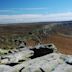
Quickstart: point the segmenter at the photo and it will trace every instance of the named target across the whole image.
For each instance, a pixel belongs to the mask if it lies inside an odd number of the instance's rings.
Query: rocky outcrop
[[[25,48],[21,48],[15,49],[11,51],[9,50],[7,54],[5,56],[5,54],[0,56],[0,64],[1,62],[0,67],[0,72],[72,72],[72,63],[71,65],[72,61],[72,56],[70,55],[65,55],[57,52],[57,49],[54,44],[41,44],[36,46],[35,46],[33,50],[32,46],[30,49],[26,47]]]
[[[28,60],[30,56],[31,57],[34,53],[34,52],[30,50],[26,49],[25,49],[12,53],[6,55],[2,55],[1,58],[0,62],[4,64],[17,63],[21,60]]]

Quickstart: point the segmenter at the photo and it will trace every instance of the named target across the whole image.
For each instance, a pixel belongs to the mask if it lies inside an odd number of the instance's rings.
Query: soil
[[[42,43],[46,44],[44,43],[48,44],[46,43],[53,43],[57,48],[59,53],[60,52],[64,54],[68,54],[72,55],[72,38],[70,38],[58,35],[54,34],[56,35],[52,35],[48,37],[43,39],[42,42]],[[37,45],[36,44],[36,42],[31,40],[29,40],[27,44],[31,46]]]
[[[72,56],[72,38],[70,37],[71,38],[62,36],[60,35],[55,34],[51,35],[49,37],[45,38],[44,38],[40,41],[43,41],[41,42],[45,44],[46,43],[51,43],[55,44],[55,45],[58,49],[58,51],[64,54],[71,54]],[[25,34],[34,30],[38,28],[38,29],[42,27],[44,25],[26,25],[28,26],[21,24],[23,25],[14,25],[16,26],[12,25],[13,26],[9,25],[5,26],[0,26],[0,36],[4,35],[4,37],[6,33],[8,36],[8,32],[10,34],[23,34],[21,33]],[[32,46],[36,45],[38,43],[32,40],[28,40],[27,43],[27,45]],[[62,30],[61,27],[59,31]]]

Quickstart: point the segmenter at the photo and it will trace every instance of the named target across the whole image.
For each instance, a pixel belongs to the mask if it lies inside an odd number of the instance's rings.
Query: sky
[[[0,0],[0,24],[11,23],[22,23],[31,22],[35,22],[50,21],[61,21],[68,20],[72,20],[72,0]]]

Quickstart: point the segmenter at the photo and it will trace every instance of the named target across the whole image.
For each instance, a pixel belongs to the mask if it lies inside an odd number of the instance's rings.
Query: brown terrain
[[[55,44],[56,48],[57,46],[58,51],[64,54],[71,54],[72,56],[72,37],[65,37],[57,34],[53,34],[45,38],[43,38],[41,39],[42,43],[45,43],[43,44],[47,43],[51,43]],[[21,26],[17,25],[13,26],[12,24],[12,26],[8,25],[10,26],[0,26],[0,36],[4,35],[5,37],[5,35],[16,34],[24,34],[24,35],[28,33],[29,32],[36,30],[34,29],[39,29],[44,25],[24,25],[22,26],[20,25]],[[27,41],[27,45],[32,46],[36,45],[36,42],[30,39],[28,40]]]
[[[58,35],[52,35],[54,36],[50,36],[48,39],[48,41],[55,44],[58,49],[58,51],[64,54],[72,54],[72,38],[69,38]]]
[[[56,48],[57,46],[58,52],[60,52],[64,54],[71,54],[72,56],[72,38],[69,38],[58,35],[54,35],[50,36],[48,38],[44,38],[42,41],[42,43],[46,44],[44,43],[48,44],[46,43],[51,43],[55,44]],[[28,40],[28,45],[35,45],[35,42],[30,40],[29,42]]]

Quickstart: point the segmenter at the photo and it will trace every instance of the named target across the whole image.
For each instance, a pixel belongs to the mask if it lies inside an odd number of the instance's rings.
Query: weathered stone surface
[[[12,67],[5,65],[0,65],[0,72],[14,72],[14,71],[13,67]]]
[[[72,55],[68,55],[65,59],[65,62],[70,65],[72,65]]]
[[[61,64],[63,65],[58,65],[53,72],[72,72],[72,66],[65,64]]]
[[[72,56],[70,55],[66,55],[59,53],[57,53],[57,48],[52,44],[45,44],[43,45],[44,44],[35,46],[35,49],[30,48],[32,49],[30,49],[25,47],[26,48],[20,48],[15,50],[9,51],[9,53],[5,55],[1,55],[0,60],[1,65],[0,66],[0,72],[72,72],[72,64],[71,66],[72,60]],[[33,57],[33,59],[30,59],[30,58],[32,55],[36,57]],[[5,64],[7,65],[2,65],[2,63]]]
[[[10,54],[1,56],[1,58],[0,62],[5,64],[8,63],[16,63],[20,60],[27,60],[27,57],[29,60],[29,57],[33,55],[34,52],[30,50],[26,49],[25,50],[21,50],[21,51]]]
[[[60,59],[60,56],[62,56],[55,53],[54,53],[47,55],[37,58],[24,62],[23,63],[16,66],[14,67],[18,70],[20,70],[23,66],[24,68],[23,72],[25,70],[29,72],[30,72],[31,69],[31,72],[35,72],[36,71],[32,71],[36,69],[40,71],[38,72],[42,71],[39,69],[41,68],[46,72],[48,72],[49,70],[49,72],[53,70],[57,65],[58,67],[58,64],[62,64],[63,62],[64,61]]]
[[[57,53],[53,53],[40,57],[36,58],[22,63],[18,65],[14,66],[16,70],[20,71],[19,70],[22,72],[71,72],[72,70],[72,66],[65,63],[64,59],[63,60],[63,56],[65,58],[66,57],[62,55],[64,54]],[[67,66],[67,67],[66,68],[66,66]]]
[[[0,65],[0,72],[72,72],[72,66],[64,62],[66,61],[64,59],[67,57],[62,55],[64,54],[56,53],[50,53],[52,54],[48,54],[44,56],[33,59],[26,61],[12,67],[10,66],[4,65]],[[7,66],[7,67],[6,68],[6,66]]]

